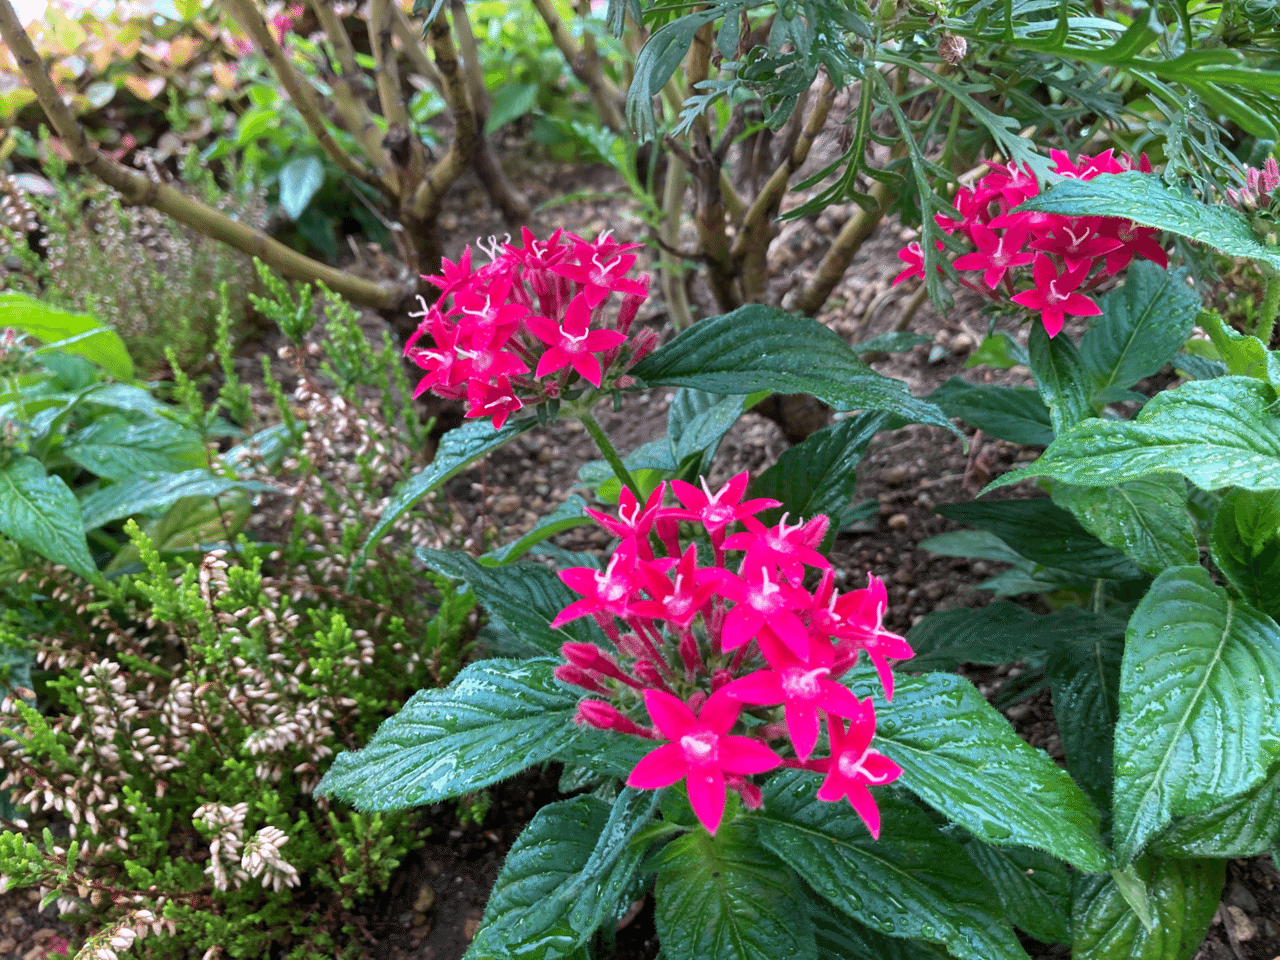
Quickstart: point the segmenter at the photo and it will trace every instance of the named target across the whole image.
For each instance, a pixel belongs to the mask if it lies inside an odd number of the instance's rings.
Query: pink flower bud
[[[634,345],[632,354],[627,366],[632,366],[637,363],[646,355],[656,348],[659,338],[658,332],[650,328],[640,332],[633,341]]]
[[[699,690],[692,693],[687,700],[687,704],[690,710],[696,713],[700,712],[703,705],[707,702],[708,696],[706,692]]]
[[[557,667],[554,672],[556,678],[567,684],[574,685],[594,693],[604,694],[608,692],[589,674],[585,670],[571,664],[565,664]]]
[[[660,689],[666,689],[667,685],[660,669],[655,664],[648,660],[638,660],[632,669],[635,677],[651,688]]]
[[[735,675],[733,671],[726,669],[719,669],[713,674],[711,682],[712,693],[727,685],[735,679]]]
[[[748,810],[755,810],[760,808],[763,804],[762,792],[758,786],[749,782],[743,777],[735,775],[726,775],[725,780],[726,786],[739,794]]]
[[[592,726],[597,729],[609,730],[614,728],[621,715],[613,705],[599,700],[583,700],[579,705],[574,719],[575,723]]]

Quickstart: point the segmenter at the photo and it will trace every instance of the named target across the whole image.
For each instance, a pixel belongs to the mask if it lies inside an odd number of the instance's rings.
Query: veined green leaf
[[[0,468],[0,532],[22,546],[89,579],[98,579],[97,568],[89,552],[83,529],[80,504],[60,477],[47,475],[42,464],[34,458],[23,455]]]
[[[1046,446],[1053,440],[1054,432],[1049,409],[1036,390],[1024,388],[973,385],[953,376],[928,398],[940,406],[949,416],[956,417],[994,437],[1029,446]]]
[[[1188,511],[1186,482],[1180,476],[1156,474],[1105,487],[1090,487],[1068,484],[1055,484],[1052,497],[1055,503],[1070,510],[1084,527],[1104,543],[1122,552],[1148,573],[1155,575],[1170,567],[1198,562],[1199,550],[1192,518]]]
[[[963,848],[995,889],[1011,923],[1042,942],[1070,944],[1071,938],[1072,876],[1061,862],[1040,851],[1024,848],[995,847],[977,840],[970,840]]]
[[[124,343],[117,333],[90,316],[70,312],[49,306],[25,294],[14,291],[0,292],[0,327],[14,327],[38,339],[44,344],[82,357],[100,366],[117,380],[129,381],[133,380],[133,363]]]

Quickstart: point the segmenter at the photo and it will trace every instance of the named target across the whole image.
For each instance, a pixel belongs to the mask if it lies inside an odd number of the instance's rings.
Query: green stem
[[[1100,614],[1103,612],[1104,600],[1104,580],[1100,579],[1096,579],[1092,592],[1091,603],[1091,609],[1094,614]]]
[[[632,493],[638,502],[643,502],[644,498],[639,487],[603,430],[589,410],[584,410],[578,416],[617,477]]]
[[[1267,270],[1266,284],[1263,302],[1259,313],[1254,335],[1263,342],[1264,347],[1269,347],[1270,341],[1272,337],[1280,304],[1280,273],[1273,270]]]

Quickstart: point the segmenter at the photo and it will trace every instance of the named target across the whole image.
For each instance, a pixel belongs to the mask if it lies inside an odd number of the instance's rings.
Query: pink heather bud
[[[714,672],[711,682],[711,689],[713,693],[732,682],[736,677],[733,671],[726,669],[719,669]]]
[[[605,694],[609,692],[604,688],[589,674],[585,670],[571,664],[565,664],[557,667],[554,672],[556,678],[567,684],[580,687],[594,693]]]

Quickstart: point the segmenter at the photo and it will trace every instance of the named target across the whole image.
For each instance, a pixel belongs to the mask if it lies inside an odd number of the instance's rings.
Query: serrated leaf
[[[472,463],[518,436],[536,424],[536,418],[507,423],[502,429],[495,429],[488,420],[474,420],[444,434],[441,438],[434,458],[429,466],[400,485],[384,509],[381,517],[361,547],[352,565],[352,578],[374,544],[383,537],[395,522],[423,497],[443,484]]]
[[[497,567],[483,566],[461,552],[418,548],[414,554],[432,569],[450,578],[464,581],[474,592],[480,605],[496,618],[534,655],[558,655],[563,643],[573,641],[601,644],[606,642],[603,634],[590,617],[584,617],[552,630],[549,625],[564,608],[582,597],[568,588],[553,571],[539,563],[518,563]]]
[[[1253,490],[1280,489],[1280,420],[1273,411],[1277,396],[1270,386],[1252,378],[1223,377],[1212,380],[1189,382],[1153,397],[1132,422],[1090,419],[1057,438],[1036,462],[1003,476],[988,486],[987,491],[1031,477],[1049,476],[1056,480],[1092,486],[1106,486],[1157,473],[1180,473],[1202,489],[1215,490],[1234,485]]]
[[[574,741],[580,730],[573,722],[579,696],[553,678],[557,660],[484,660],[466,666],[446,689],[419,690],[397,714],[382,723],[366,748],[338,755],[319,785],[316,793],[334,796],[362,810],[392,810],[432,803],[483,788],[555,756]]]
[[[496,566],[512,562],[522,556],[533,547],[550,537],[577,526],[594,522],[583,512],[588,503],[577,493],[571,495],[552,512],[540,518],[533,528],[511,543],[487,552],[479,557],[479,563],[486,566]]]
[[[212,497],[234,490],[268,492],[275,489],[266,484],[252,481],[243,481],[215,474],[204,468],[176,473],[142,474],[102,487],[87,495],[80,502],[84,530],[89,531],[110,522],[140,513],[167,508],[184,497]]]
[[[72,461],[90,472],[117,482],[128,480],[144,473],[176,473],[201,468],[207,459],[199,435],[170,420],[156,418],[134,424],[118,414],[109,414],[99,418],[66,439],[61,451]]]
[[[855,923],[825,904],[813,903],[810,910],[810,918],[815,931],[819,960],[951,960],[951,955],[938,945],[918,940],[903,940],[891,937]]]
[[[1277,523],[1277,511],[1280,507],[1280,491],[1254,492],[1237,489],[1226,493],[1216,516],[1210,542],[1213,561],[1245,601],[1273,618],[1280,618],[1280,527]]]
[[[994,437],[1029,446],[1046,446],[1053,440],[1054,432],[1049,409],[1036,391],[1024,388],[973,385],[953,376],[928,397],[948,414]]]
[[[1071,940],[1072,877],[1063,864],[1043,852],[1026,848],[997,847],[974,840],[965,844],[965,851],[995,889],[1011,923],[1042,942],[1070,944]]]
[[[1141,579],[1142,571],[1122,553],[1105,544],[1087,530],[1067,511],[1046,498],[956,503],[937,505],[936,512],[953,520],[993,533],[1020,555],[1041,564],[1086,577],[1119,580]]]
[[[1041,324],[1033,324],[1029,337],[1030,367],[1043,401],[1048,406],[1055,435],[1070,427],[1095,415],[1090,401],[1092,392],[1089,376],[1077,349],[1070,339],[1062,336],[1050,338]]]
[[[1176,817],[1170,827],[1153,842],[1154,851],[1161,855],[1181,857],[1245,858],[1259,855],[1271,850],[1280,834],[1280,772],[1262,784],[1221,806],[1200,814],[1184,817]]]
[[[867,409],[895,413],[909,421],[939,425],[956,432],[949,419],[933,403],[911,396],[906,384],[875,373],[863,363],[839,335],[812,318],[792,315],[773,307],[753,303],[723,315],[701,320],[642,360],[630,372],[647,385],[685,386],[723,394],[752,393],[763,390],[787,394],[809,393],[840,411]]]
[[[13,327],[33,336],[48,346],[79,355],[100,366],[116,379],[126,381],[133,380],[133,362],[123,341],[117,333],[89,315],[73,313],[50,306],[20,292],[0,291],[0,327]]]
[[[785,957],[789,960],[817,960],[817,949],[800,881],[788,866],[759,844],[751,825],[739,821],[722,824],[714,837],[699,827],[673,841],[665,848],[655,888],[655,923],[667,960],[751,960],[768,957]]]
[[[98,579],[97,568],[89,552],[83,529],[80,504],[62,479],[55,475],[47,475],[43,465],[33,457],[23,455],[0,468],[0,532],[21,546],[86,578]]]
[[[1111,800],[1114,730],[1118,715],[1118,697],[1120,666],[1124,647],[1124,622],[1097,616],[1094,630],[1082,630],[1060,638],[1053,645],[1045,669],[1049,681],[1055,718],[1059,725],[1067,767],[1074,779],[1102,809],[1110,809]]]
[[[789,513],[793,522],[823,514],[837,519],[849,504],[857,485],[856,467],[869,442],[889,419],[884,413],[868,413],[842,420],[811,435],[802,442],[790,448],[751,485],[751,496],[774,498],[783,504],[761,516],[766,524],[776,523],[783,511]]]
[[[544,806],[515,841],[494,884],[480,927],[465,956],[471,960],[529,955],[550,960],[566,957],[590,940],[614,902],[624,892],[645,850],[627,847],[631,839],[649,821],[657,807],[658,794],[625,789],[612,806],[593,796],[582,796]]]
[[[672,459],[678,469],[695,454],[699,456],[698,473],[705,473],[720,441],[745,410],[768,394],[764,392],[758,396],[726,395],[687,388],[683,388],[675,394],[668,411],[668,436]]]
[[[1267,381],[1274,389],[1280,390],[1280,351],[1271,351],[1258,337],[1241,334],[1232,328],[1214,311],[1206,311],[1199,316],[1200,324],[1209,335],[1217,356],[1226,367],[1226,372],[1232,375],[1246,376]]]
[[[1123,285],[1099,298],[1102,315],[1091,320],[1089,329],[1080,342],[1080,357],[1092,380],[1094,398],[1106,403],[1118,392],[1155,373],[1170,361],[1187,340],[1193,330],[1200,303],[1195,291],[1186,284],[1186,269],[1166,270],[1149,261],[1136,261],[1127,268]]]
[[[1075,877],[1072,960],[1189,960],[1203,940],[1219,902],[1225,875],[1225,861],[1213,860],[1166,859],[1149,856],[1135,863],[1140,878],[1147,886],[1153,926],[1148,931],[1131,908],[1110,875]]]
[[[279,172],[279,197],[281,206],[292,221],[297,222],[308,207],[316,194],[323,185],[325,176],[323,163],[320,158],[314,155],[306,155],[292,158],[283,165]]]
[[[815,798],[822,776],[800,771],[785,771],[771,776],[765,788],[765,805],[751,816],[763,845],[794,867],[818,894],[864,925],[897,938],[918,939],[946,945],[950,953],[962,960],[1025,960],[1026,955],[1004,918],[994,889],[975,879],[972,863],[959,843],[942,835],[919,808],[886,792],[876,793],[882,820],[880,840],[873,840],[857,814],[845,802],[829,803]]]
[[[1173,816],[1200,813],[1252,788],[1263,779],[1280,756],[1280,720],[1273,707],[1280,695],[1280,628],[1273,619],[1230,597],[1200,565],[1173,568],[1158,576],[1130,619],[1122,668],[1115,753],[1114,844],[1119,862],[1128,863]]]
[[[1260,242],[1242,213],[1223,203],[1205,204],[1186,191],[1167,186],[1160,175],[1131,171],[1099,176],[1091,180],[1063,180],[1023,203],[1018,209],[1073,216],[1123,217],[1145,226],[1153,227],[1210,245],[1231,257],[1240,257],[1265,262],[1280,270],[1280,251]]]
[[[1057,767],[1044,752],[1028,746],[968,680],[949,674],[898,677],[893,702],[884,706],[877,702],[878,728],[873,745],[904,768],[900,783],[939,812],[985,841],[999,845],[1028,846],[1047,851],[1088,873],[1107,869],[1108,855],[1098,835],[1098,813],[1064,770]],[[879,694],[878,684],[863,672],[848,684],[861,697]]]
[[[1152,475],[1105,487],[1087,487],[1070,484],[1055,484],[1052,495],[1055,503],[1070,510],[1083,527],[1104,543],[1122,552],[1148,573],[1155,575],[1171,566],[1196,563],[1200,555],[1193,522],[1187,508],[1187,492],[1185,480],[1175,475]]]
[[[909,661],[911,670],[951,670],[963,663],[1002,664],[1042,652],[1046,647],[1034,628],[1042,618],[1021,606],[1005,601],[978,608],[962,608],[934,611],[926,615],[907,632],[906,637],[916,655]]]

